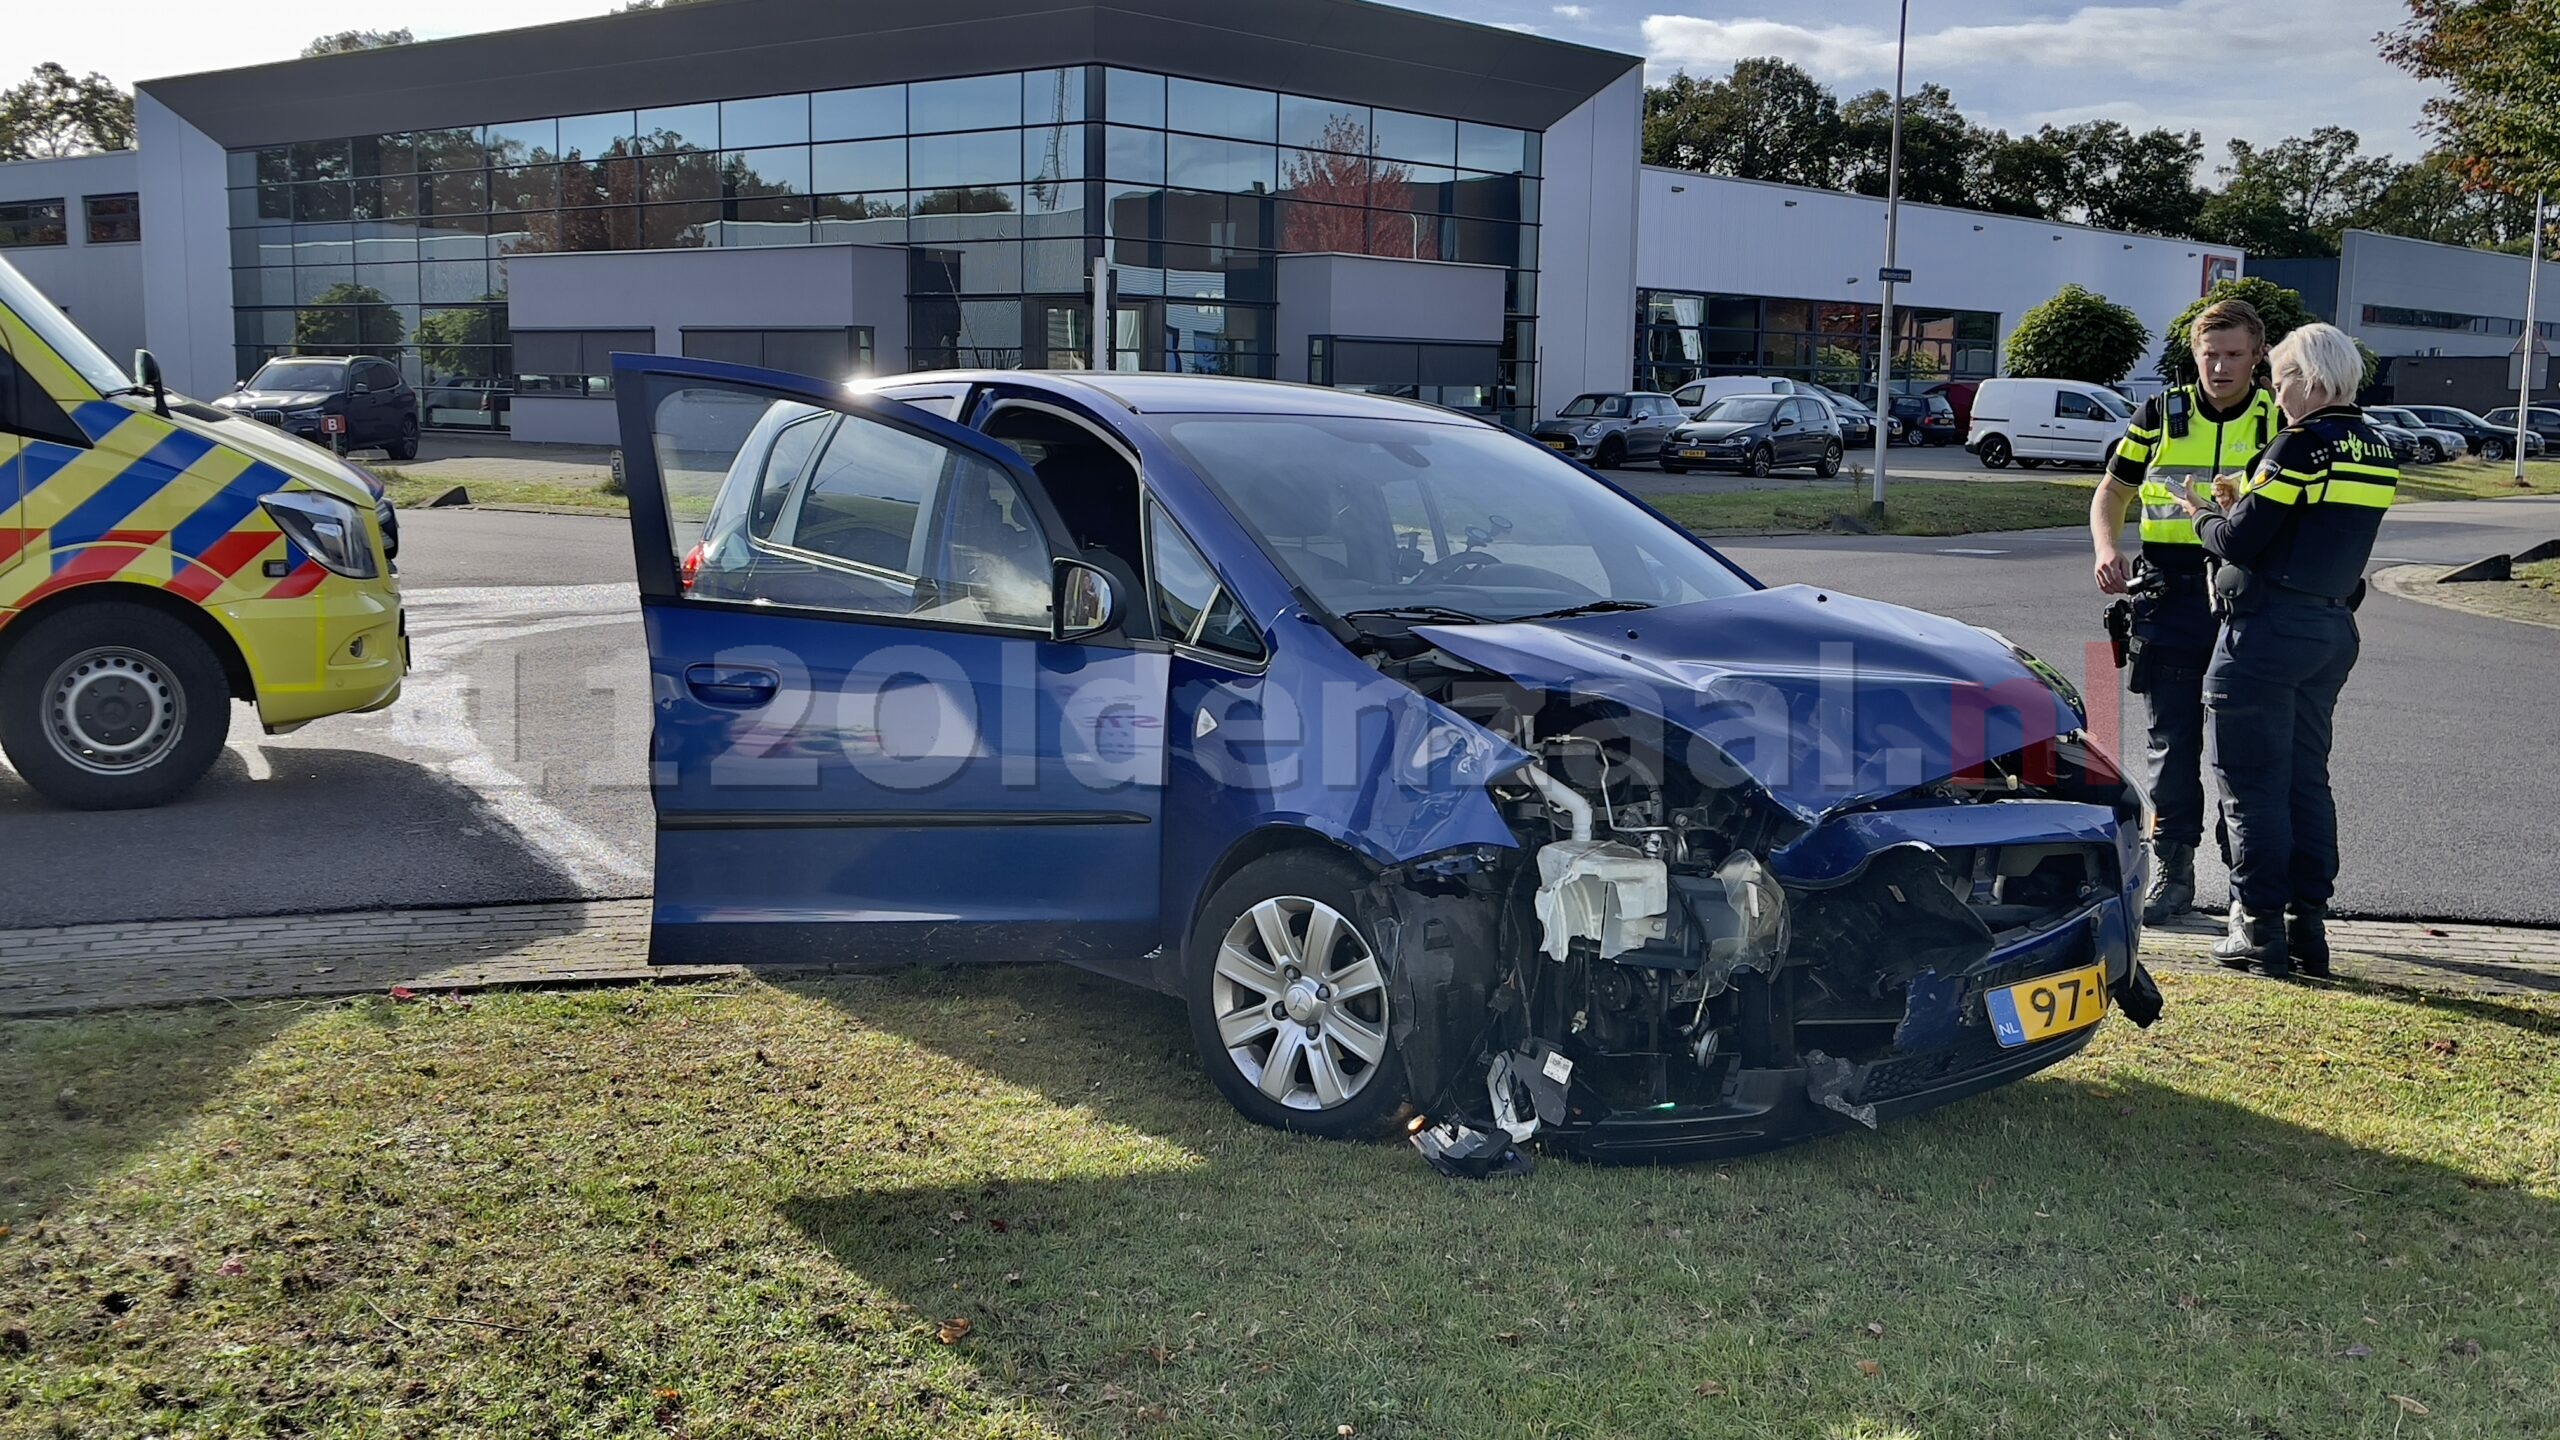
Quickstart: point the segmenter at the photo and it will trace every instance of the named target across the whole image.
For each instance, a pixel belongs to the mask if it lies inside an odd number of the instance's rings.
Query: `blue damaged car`
[[[1067,961],[1178,997],[1215,1086],[1251,1120],[1330,1137],[1409,1132],[1447,1170],[1517,1162],[1520,1140],[1592,1159],[1671,1159],[1757,1150],[1934,1106],[2027,1076],[2079,1051],[2111,1008],[2147,1025],[2160,1001],[2136,957],[2147,801],[2094,744],[2069,681],[1989,631],[1823,588],[1768,587],[1595,474],[1517,435],[1448,410],[1272,382],[1160,374],[932,373],[850,385],[708,362],[621,355],[615,379],[651,676],[657,859],[651,958],[785,967]]]

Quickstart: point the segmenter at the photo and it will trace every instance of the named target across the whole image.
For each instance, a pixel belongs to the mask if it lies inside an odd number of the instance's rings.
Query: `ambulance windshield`
[[[72,321],[4,260],[0,260],[0,302],[100,394],[131,389],[133,382]]]

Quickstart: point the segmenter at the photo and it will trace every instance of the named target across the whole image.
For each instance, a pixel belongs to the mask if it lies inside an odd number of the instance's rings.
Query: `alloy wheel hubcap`
[[[1333,907],[1309,897],[1283,896],[1262,901],[1237,918],[1221,942],[1215,963],[1212,998],[1225,1051],[1240,1074],[1269,1100],[1294,1110],[1325,1111],[1349,1103],[1369,1085],[1385,1055],[1388,1037],[1388,1005],[1382,967],[1352,922]]]
[[[144,769],[165,757],[185,727],[184,697],[154,657],[131,649],[110,646],[77,654],[58,668],[47,688],[46,730],[53,747],[64,760],[93,774],[116,775]]]

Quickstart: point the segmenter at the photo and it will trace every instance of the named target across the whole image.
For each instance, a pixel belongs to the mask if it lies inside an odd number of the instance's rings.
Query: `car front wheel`
[[[1360,878],[1349,862],[1297,852],[1251,863],[1218,888],[1202,910],[1187,947],[1186,990],[1194,1037],[1212,1081],[1239,1112],[1260,1124],[1330,1138],[1360,1138],[1388,1133],[1408,1110],[1408,1080],[1395,1040],[1385,961],[1374,947],[1375,926],[1359,895]]]
[[[90,810],[137,808],[164,804],[191,786],[209,769],[228,736],[230,696],[221,661],[188,625],[156,609],[119,602],[90,603],[45,618],[13,648],[0,672],[0,742],[12,765],[30,786],[61,805]]]
[[[1613,436],[1605,440],[1599,448],[1594,459],[1595,468],[1609,470],[1618,468],[1625,462],[1626,454],[1623,442],[1619,437]]]
[[[2506,441],[2492,438],[2483,441],[2479,453],[2484,460],[2493,462],[2502,461],[2508,458],[2509,450]]]
[[[1774,468],[1774,457],[1771,448],[1766,445],[1762,445],[1751,452],[1747,462],[1748,473],[1755,477],[1765,477],[1771,474]]]

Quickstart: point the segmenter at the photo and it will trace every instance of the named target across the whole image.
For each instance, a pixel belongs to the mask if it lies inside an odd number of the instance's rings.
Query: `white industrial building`
[[[1703,374],[1767,373],[1849,384],[1872,374],[1884,222],[1878,199],[1640,166],[1641,59],[1355,0],[874,0],[729,0],[140,84],[137,152],[0,165],[0,251],[115,354],[147,343],[181,390],[218,393],[280,352],[360,350],[393,359],[419,388],[426,425],[511,429],[519,440],[608,440],[614,427],[606,354],[639,348],[816,370],[1023,366],[1209,370],[1404,393],[1522,423],[1585,389],[1670,388]],[[2134,309],[2155,333],[2244,256],[2197,243],[1905,204],[1895,347],[1909,378],[1987,378],[2022,313],[2073,281]]]

